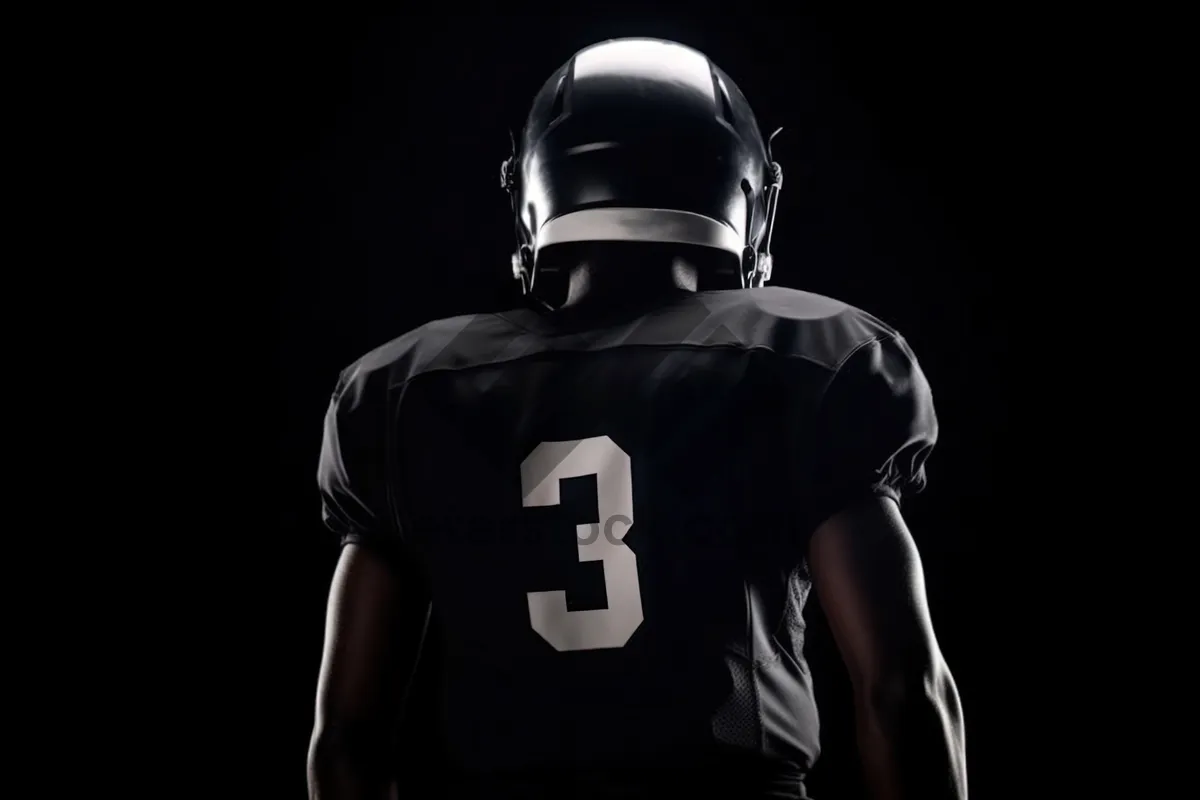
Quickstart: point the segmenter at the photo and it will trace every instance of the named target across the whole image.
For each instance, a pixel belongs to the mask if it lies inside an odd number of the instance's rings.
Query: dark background
[[[958,682],[966,713],[972,798],[1002,797],[1020,781],[1011,768],[1017,745],[1008,676],[1021,668],[1010,655],[1019,632],[1001,617],[1012,580],[1005,548],[1007,517],[1000,501],[1014,455],[1007,387],[1011,378],[1003,277],[1013,257],[1019,129],[1029,124],[1014,108],[1021,47],[1001,21],[970,13],[805,8],[767,16],[740,2],[716,12],[584,11],[569,15],[480,13],[449,21],[415,11],[409,16],[375,17],[325,13],[279,20],[271,97],[279,175],[279,301],[278,534],[290,558],[269,589],[283,600],[272,638],[282,706],[271,738],[286,751],[278,796],[301,796],[328,583],[337,557],[336,541],[322,529],[314,477],[325,407],[339,370],[369,349],[433,317],[503,308],[516,300],[507,272],[512,230],[498,169],[534,93],[549,74],[579,48],[605,38],[642,34],[674,39],[701,49],[734,78],[750,99],[765,133],[784,126],[774,150],[786,173],[774,243],[775,283],[828,294],[865,308],[905,333],[933,384],[943,435],[929,466],[930,489],[905,507],[926,563],[929,596],[942,647]],[[860,793],[848,685],[816,608],[810,650],[823,717],[824,754],[811,784],[817,797],[854,798]]]

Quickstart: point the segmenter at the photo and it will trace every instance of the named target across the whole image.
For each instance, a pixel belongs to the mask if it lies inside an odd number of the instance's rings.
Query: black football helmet
[[[683,244],[713,248],[732,254],[743,286],[761,286],[771,275],[770,241],[783,172],[771,157],[746,98],[729,77],[700,52],[678,43],[653,39],[631,38],[605,41],[581,50],[551,76],[537,95],[519,141],[502,167],[502,184],[511,197],[518,246],[512,260],[513,273],[525,292],[532,291],[541,250],[559,244],[575,242],[630,241]]]

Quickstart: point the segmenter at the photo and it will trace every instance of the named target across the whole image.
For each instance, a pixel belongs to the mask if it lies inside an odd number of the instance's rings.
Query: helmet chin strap
[[[741,277],[744,288],[759,288],[772,278],[773,258],[770,251],[779,195],[782,189],[783,173],[781,166],[773,159],[772,144],[774,139],[783,129],[778,127],[767,140],[767,152],[772,174],[772,181],[766,188],[766,209],[764,230],[760,240],[761,250],[752,244],[748,244],[743,248]]]
[[[502,162],[500,180],[501,186],[509,195],[515,235],[518,246],[511,257],[511,268],[514,279],[518,281],[523,295],[529,296],[532,291],[534,275],[534,254],[532,249],[525,241],[517,206],[516,171],[518,160],[514,134],[509,130],[511,152],[510,156]]]
[[[523,293],[527,295],[531,293],[533,289],[534,270],[533,269],[534,257],[532,249],[527,245],[521,244],[512,256],[512,269],[514,278],[519,282]]]

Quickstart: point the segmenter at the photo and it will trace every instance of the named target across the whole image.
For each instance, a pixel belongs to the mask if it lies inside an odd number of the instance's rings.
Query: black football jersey
[[[823,520],[864,494],[893,496],[921,490],[938,427],[927,382],[904,338],[874,317],[836,300],[785,288],[699,292],[684,292],[646,312],[600,319],[528,310],[458,317],[426,324],[360,359],[341,375],[328,415],[319,474],[326,523],[344,538],[409,560],[424,572],[442,636],[442,727],[452,761],[464,772],[635,769],[664,764],[705,765],[743,757],[806,772],[818,755],[818,718],[804,655],[807,539]]]

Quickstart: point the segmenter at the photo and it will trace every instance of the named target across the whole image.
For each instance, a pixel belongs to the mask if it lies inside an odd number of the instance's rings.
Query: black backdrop
[[[338,371],[367,350],[430,318],[506,306],[515,298],[507,274],[511,226],[497,174],[509,140],[544,78],[576,49],[601,39],[646,34],[679,40],[705,51],[741,85],[766,131],[783,126],[775,151],[787,174],[775,239],[775,283],[829,294],[865,308],[902,330],[920,357],[933,386],[942,424],[942,440],[930,464],[930,489],[905,509],[925,558],[931,604],[943,649],[958,681],[966,712],[973,798],[1000,797],[1016,780],[1007,770],[1017,748],[1003,685],[1014,633],[999,622],[1005,593],[1005,516],[998,505],[1013,456],[1008,406],[1007,341],[999,277],[1011,256],[1004,246],[1014,163],[1010,43],[993,20],[944,12],[787,9],[768,16],[741,2],[718,13],[694,9],[685,14],[614,10],[565,15],[480,13],[449,20],[417,11],[405,16],[303,15],[280,20],[272,93],[279,174],[279,359],[280,375],[278,535],[289,557],[271,588],[280,595],[273,665],[284,704],[270,723],[287,772],[278,776],[279,797],[300,795],[322,636],[323,604],[338,547],[321,526],[314,478],[322,415]],[[823,715],[824,753],[812,786],[819,797],[852,798],[859,792],[847,683],[815,609],[812,657]]]

